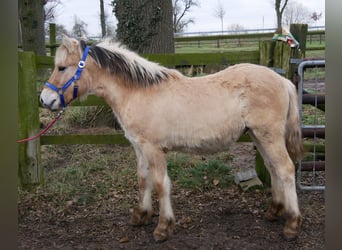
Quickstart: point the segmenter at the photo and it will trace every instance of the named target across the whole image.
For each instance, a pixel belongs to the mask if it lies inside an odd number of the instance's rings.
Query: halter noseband
[[[58,93],[62,107],[64,110],[66,107],[64,97],[64,95],[63,95],[66,89],[73,83],[74,83],[73,95],[73,99],[77,98],[78,93],[78,89],[77,80],[80,79],[81,74],[84,67],[85,67],[85,63],[90,47],[88,46],[86,46],[81,60],[79,61],[77,70],[76,71],[75,75],[70,78],[62,87],[63,88],[59,88],[52,84],[48,82],[45,83],[45,87],[46,86],[54,91]]]

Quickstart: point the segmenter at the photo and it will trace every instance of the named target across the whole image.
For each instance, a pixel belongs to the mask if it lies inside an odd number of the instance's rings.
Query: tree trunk
[[[284,0],[283,4],[281,7],[282,0],[275,0],[275,8],[277,19],[277,32],[280,33],[282,32],[282,16],[288,2],[288,0]]]
[[[148,54],[157,53],[174,53],[173,27],[172,18],[172,0],[115,0],[113,3],[114,7],[113,11],[118,19],[117,30],[117,35],[118,39],[130,48],[139,53],[144,53]]]
[[[102,37],[105,37],[106,35],[106,25],[105,20],[106,20],[105,16],[104,7],[104,1],[102,0],[100,0],[100,19],[101,25]]]
[[[45,0],[37,0],[33,1],[29,0],[19,0],[18,9],[20,26],[22,34],[21,34],[23,50],[26,51],[32,51],[39,55],[46,55],[45,44],[44,18],[44,6]]]
[[[276,32],[281,34],[282,32],[282,16],[279,10],[276,10],[277,22],[277,30]]]
[[[151,41],[149,49],[147,48],[148,53],[174,53],[174,43],[172,13],[172,1],[170,0],[155,1],[159,3],[160,9],[158,12],[158,6],[157,9],[156,15],[160,14],[160,21],[156,23],[155,31],[155,35],[151,37]]]

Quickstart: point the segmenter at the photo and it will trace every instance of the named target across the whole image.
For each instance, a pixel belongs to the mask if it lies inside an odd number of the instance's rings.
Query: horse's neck
[[[126,87],[122,84],[120,84],[120,79],[109,77],[104,76],[94,81],[97,83],[92,86],[94,87],[93,91],[96,95],[104,99],[108,105],[112,108],[114,112],[117,116],[121,116],[122,113],[125,108],[126,104],[130,98],[133,93],[130,89]]]

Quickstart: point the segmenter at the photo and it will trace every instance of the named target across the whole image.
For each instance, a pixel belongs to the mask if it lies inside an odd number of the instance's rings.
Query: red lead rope
[[[64,112],[64,109],[60,111],[57,115],[47,126],[47,127],[40,131],[37,135],[24,139],[19,140],[16,142],[21,143],[22,143],[34,140],[38,138],[44,134],[59,120],[61,116]]]

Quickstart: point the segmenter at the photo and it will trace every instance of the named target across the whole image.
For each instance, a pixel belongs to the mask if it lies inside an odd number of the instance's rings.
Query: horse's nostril
[[[56,99],[55,99],[53,100],[52,101],[49,106],[50,106],[50,109],[56,101]]]

